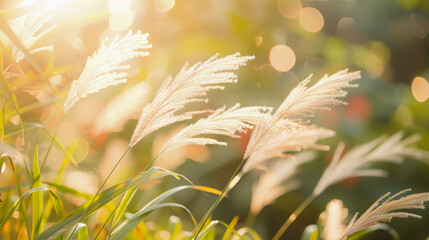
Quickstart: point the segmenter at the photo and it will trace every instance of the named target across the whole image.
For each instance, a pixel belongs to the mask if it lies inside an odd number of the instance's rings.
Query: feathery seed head
[[[280,196],[298,187],[300,182],[293,178],[297,172],[297,168],[302,164],[315,159],[316,155],[314,152],[303,152],[296,155],[288,157],[284,159],[279,159],[272,163],[262,174],[258,181],[253,188],[251,206],[251,212],[255,214],[259,213],[264,207],[270,204]]]
[[[257,106],[240,108],[239,104],[227,109],[224,107],[218,109],[212,114],[206,118],[200,120],[195,123],[190,125],[183,129],[165,144],[161,151],[162,152],[168,151],[179,147],[191,144],[202,145],[212,144],[221,145],[226,145],[226,143],[218,141],[205,135],[221,135],[236,138],[240,137],[239,133],[252,128],[256,124],[262,121],[267,111],[271,111],[271,108]]]
[[[147,104],[143,109],[139,120],[132,137],[129,146],[133,146],[147,135],[163,127],[173,123],[186,120],[191,119],[193,115],[202,111],[186,112],[178,115],[177,112],[183,109],[186,104],[194,102],[202,102],[206,101],[206,95],[209,90],[216,89],[224,89],[224,84],[237,82],[237,76],[231,72],[246,64],[247,61],[254,58],[253,56],[242,56],[238,53],[221,58],[218,58],[218,53],[203,63],[200,62],[192,66],[185,65],[175,78],[169,77],[161,86],[152,102]]]
[[[296,128],[287,125],[287,128],[283,134],[279,134],[271,138],[267,139],[261,149],[257,151],[248,158],[243,168],[242,172],[248,172],[258,167],[268,160],[277,157],[286,157],[285,152],[298,152],[306,149],[329,150],[329,146],[324,145],[320,145],[316,143],[318,140],[334,136],[335,132],[331,130],[322,128],[312,125],[303,125]]]
[[[9,21],[8,23],[15,34],[20,40],[24,47],[29,50],[30,53],[34,53],[47,50],[52,52],[53,46],[43,46],[35,49],[31,49],[34,44],[45,35],[55,28],[57,26],[54,24],[47,26],[49,22],[55,17],[63,12],[65,8],[64,6],[67,1],[43,0],[38,0],[33,3],[30,7],[29,11],[24,15],[15,19]],[[24,53],[14,46],[12,49],[12,55],[16,62],[20,62],[24,57]]]
[[[260,125],[256,126],[252,134],[243,158],[247,158],[254,154],[268,144],[270,144],[270,139],[275,138],[288,132],[291,132],[289,123],[291,118],[303,116],[312,116],[317,110],[329,110],[331,106],[346,103],[339,99],[343,97],[348,93],[343,89],[358,86],[350,82],[360,78],[360,72],[350,72],[346,69],[329,76],[326,75],[311,87],[307,87],[311,77],[311,75],[292,90],[282,104],[272,116],[267,116],[267,120]],[[297,122],[301,121],[298,118]]]
[[[366,229],[377,225],[382,222],[390,222],[392,218],[406,218],[410,217],[417,218],[422,218],[419,215],[407,212],[396,212],[400,210],[419,209],[424,209],[425,207],[424,203],[429,201],[429,193],[425,193],[405,195],[412,189],[407,189],[393,195],[389,192],[380,198],[367,210],[357,219],[357,212],[350,222],[342,235],[341,240],[353,234]]]
[[[75,103],[89,94],[97,92],[100,90],[110,86],[114,86],[127,81],[125,71],[130,66],[123,63],[129,60],[141,56],[146,56],[150,54],[144,50],[151,48],[151,44],[148,44],[148,34],[143,34],[139,31],[133,34],[130,30],[124,37],[120,38],[117,36],[108,46],[105,39],[98,51],[94,53],[92,57],[88,57],[86,64],[81,74],[78,79],[73,81],[68,95],[64,105],[64,111],[68,112]]]
[[[386,171],[374,168],[370,165],[377,162],[384,162],[399,163],[406,157],[424,160],[429,158],[429,153],[410,146],[409,145],[419,140],[415,135],[405,139],[403,139],[403,132],[399,132],[386,139],[382,138],[376,139],[370,142],[354,148],[342,156],[344,148],[344,144],[339,144],[331,162],[322,175],[322,176],[315,188],[313,194],[316,196],[323,192],[327,188],[334,184],[350,177],[363,176],[382,177],[387,175]]]

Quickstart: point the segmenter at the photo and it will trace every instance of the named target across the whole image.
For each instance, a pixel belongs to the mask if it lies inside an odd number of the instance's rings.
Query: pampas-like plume
[[[55,23],[49,26],[48,27],[48,22],[58,15],[62,13],[65,5],[66,1],[44,0],[37,0],[39,1],[34,1],[34,3],[26,14],[10,21],[8,23],[15,34],[20,40],[23,45],[26,49],[29,49],[29,53],[34,53],[46,50],[51,52],[53,48],[52,45],[48,46],[43,46],[38,48],[32,49],[31,48],[37,41],[56,27]],[[12,55],[16,62],[20,62],[24,56],[23,52],[14,46],[12,49]]]
[[[350,74],[347,69],[328,76],[326,75],[315,84],[308,88],[307,85],[312,77],[310,76],[293,89],[272,117],[266,120],[263,124],[256,126],[252,134],[243,158],[247,158],[267,145],[271,139],[283,134],[288,127],[283,125],[285,119],[303,116],[312,116],[316,110],[329,110],[331,105],[347,104],[339,99],[340,98],[346,96],[347,92],[343,89],[358,86],[350,83],[353,81],[360,78],[360,72],[350,72]]]
[[[324,145],[320,145],[316,143],[319,139],[327,138],[336,135],[334,131],[312,125],[299,127],[297,128],[292,125],[288,125],[289,133],[281,134],[269,139],[269,142],[265,143],[261,150],[250,156],[243,167],[242,172],[248,172],[256,168],[268,160],[277,157],[286,157],[285,152],[298,152],[306,149],[329,150],[329,146]]]
[[[392,218],[406,218],[410,217],[417,218],[421,218],[421,216],[419,215],[407,212],[398,212],[398,210],[421,209],[425,209],[424,203],[429,201],[429,193],[412,194],[396,199],[395,198],[406,193],[412,189],[408,189],[400,192],[391,196],[390,192],[386,194],[379,199],[367,210],[357,219],[358,213],[356,213],[348,225],[341,238],[339,239],[343,239],[353,234],[366,229],[377,225],[382,222],[390,222]]]
[[[324,224],[323,229],[322,236],[324,240],[338,240],[342,235],[346,228],[344,221],[348,215],[348,209],[343,206],[343,202],[337,199],[333,199],[327,204],[326,209],[320,216],[319,218]]]
[[[207,101],[205,98],[207,92],[212,89],[223,89],[225,83],[233,83],[237,82],[237,76],[231,72],[246,64],[247,61],[254,58],[253,56],[242,56],[238,53],[221,58],[218,58],[218,53],[203,63],[198,63],[190,67],[186,64],[175,78],[169,77],[163,84],[158,91],[153,101],[145,106],[142,111],[141,116],[132,137],[129,145],[132,147],[144,137],[160,128],[173,123],[185,120],[191,119],[194,114],[199,112],[188,112],[177,114],[177,112],[183,109],[186,104],[194,102],[200,102]]]
[[[81,74],[78,79],[73,81],[67,98],[64,105],[64,111],[68,112],[73,105],[79,100],[86,97],[89,94],[97,92],[102,89],[122,83],[125,83],[127,74],[124,70],[128,69],[130,66],[123,63],[139,56],[146,56],[150,54],[144,50],[151,48],[151,45],[147,43],[148,34],[142,34],[140,31],[134,34],[130,31],[122,38],[117,37],[107,46],[105,40],[98,51],[94,53],[92,57],[88,57],[86,64]]]
[[[126,122],[128,120],[131,118],[137,119],[139,115],[141,109],[148,101],[149,97],[149,93],[151,88],[148,82],[142,82],[124,91],[110,102],[99,115],[96,121],[95,120],[94,130],[93,130],[95,134],[99,134],[103,132],[119,131]]]
[[[251,205],[250,210],[253,214],[257,214],[266,206],[270,204],[280,196],[296,188],[300,185],[299,181],[294,179],[297,172],[297,168],[302,164],[315,159],[316,154],[313,152],[303,152],[294,156],[290,156],[285,159],[279,159],[272,163],[260,177],[257,183],[253,188]]]
[[[180,147],[191,144],[202,145],[212,144],[221,145],[226,145],[225,142],[218,141],[210,137],[203,137],[206,135],[221,135],[236,138],[240,137],[239,133],[251,128],[262,121],[266,113],[271,111],[271,108],[256,106],[240,108],[239,104],[227,109],[224,107],[218,109],[212,114],[206,118],[200,120],[195,123],[190,125],[183,129],[165,144],[160,152],[165,152]]]
[[[406,157],[411,157],[417,159],[423,159],[429,157],[428,153],[419,149],[408,146],[420,139],[416,134],[405,139],[402,139],[404,135],[403,132],[398,132],[387,139],[379,138],[360,146],[354,148],[341,157],[344,149],[344,144],[341,143],[337,148],[330,164],[323,173],[321,178],[313,191],[313,195],[317,196],[330,186],[345,179],[350,177],[363,176],[381,177],[387,174],[385,171],[379,169],[371,168],[371,164],[378,162],[386,162],[399,163]]]

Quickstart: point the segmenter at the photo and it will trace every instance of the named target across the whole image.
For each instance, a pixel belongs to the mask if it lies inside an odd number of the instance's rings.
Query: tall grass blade
[[[40,191],[38,191],[33,194],[32,199],[32,205],[33,209],[32,216],[32,235],[34,239],[37,236],[42,232],[43,228],[42,220],[43,212],[43,193]],[[33,160],[32,169],[32,188],[37,188],[42,187],[41,177],[40,172],[38,156],[38,149],[36,144]]]
[[[152,179],[173,175],[173,173],[167,170],[157,167],[152,167],[151,169],[142,172],[136,176],[113,186],[100,193],[90,206],[89,201],[82,205],[63,219],[57,222],[52,226],[46,230],[40,235],[35,240],[47,239],[51,239],[63,233],[71,228],[77,224],[80,220],[88,217],[97,210],[109,203],[114,199],[127,191],[132,188],[136,187],[149,180]]]
[[[54,199],[55,205],[55,209],[57,212],[58,217],[61,218],[62,216],[61,200],[59,198],[54,192],[49,189],[45,187],[40,187],[36,188],[33,188],[28,191],[21,196],[11,207],[8,211],[4,218],[2,220],[0,224],[0,230],[3,228],[6,223],[10,218],[18,206],[28,197],[37,192],[42,191],[48,191]]]

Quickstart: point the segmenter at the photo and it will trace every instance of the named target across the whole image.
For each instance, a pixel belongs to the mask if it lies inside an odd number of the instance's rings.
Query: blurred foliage
[[[232,106],[238,101],[243,106],[257,105],[278,106],[290,90],[300,81],[312,73],[314,80],[345,68],[363,71],[359,87],[351,91],[347,99],[350,105],[337,107],[332,111],[319,114],[317,124],[337,131],[336,136],[323,141],[333,148],[342,140],[349,148],[385,134],[390,135],[402,129],[408,135],[419,133],[422,138],[417,147],[429,150],[429,100],[418,102],[411,88],[415,76],[429,80],[429,0],[301,0],[302,8],[316,8],[324,16],[321,31],[308,32],[302,26],[299,14],[292,18],[285,17],[285,8],[294,0],[198,0],[178,1],[170,0],[130,1],[134,19],[131,25],[119,34],[123,34],[128,28],[150,33],[149,40],[153,45],[149,56],[132,61],[127,84],[104,90],[78,103],[68,115],[63,116],[62,106],[71,82],[79,76],[88,56],[98,49],[102,38],[117,34],[109,28],[109,12],[106,1],[73,1],[69,10],[55,19],[57,27],[36,45],[52,44],[55,51],[37,53],[17,64],[11,56],[12,41],[3,25],[1,37],[1,139],[23,155],[12,166],[5,158],[6,169],[0,176],[0,217],[5,218],[7,211],[15,201],[32,193],[33,204],[21,204],[1,232],[0,239],[8,239],[9,233],[25,237],[21,216],[28,211],[40,215],[40,200],[45,202],[44,209],[56,207],[62,198],[62,211],[68,214],[90,199],[125,150],[137,122],[137,116],[127,122],[121,132],[94,134],[93,125],[104,106],[127,87],[145,80],[153,85],[152,97],[168,75],[175,75],[187,61],[192,63],[206,59],[216,53],[223,55],[239,52],[245,55],[255,55],[255,59],[238,71],[239,83],[224,90],[210,93],[208,107]],[[346,207],[354,212],[362,212],[383,193],[412,187],[415,192],[429,191],[429,166],[421,162],[407,161],[403,164],[382,166],[390,172],[389,177],[381,179],[350,179],[331,188],[311,204],[296,221],[292,231],[286,231],[285,239],[300,239],[307,225],[315,223],[328,202],[334,198],[342,199]],[[185,176],[195,184],[222,189],[242,157],[248,138],[228,140],[228,148],[216,146],[206,148],[190,147],[159,159],[155,164]],[[318,160],[304,166],[301,171],[302,187],[280,198],[272,205],[268,206],[258,215],[252,228],[264,239],[270,238],[285,220],[312,190],[333,152],[321,152]],[[227,224],[217,224],[216,231],[208,232],[207,239],[217,239],[222,235],[234,236],[232,228],[243,229],[250,204],[252,185],[258,174],[251,174],[238,184],[216,210],[213,218]],[[193,223],[185,211],[167,208],[150,214],[143,222],[136,223],[137,230],[132,233],[135,239],[141,239],[147,231],[155,239],[165,239],[192,231]],[[167,135],[181,125],[168,127],[150,135],[131,150],[107,184],[108,188],[140,173],[149,161],[156,155],[154,151]],[[183,183],[172,177],[160,181],[149,181],[140,187],[124,215],[129,217],[158,195]],[[187,190],[169,197],[170,201],[187,207],[198,221],[217,197]],[[390,224],[403,239],[424,239],[429,236],[429,215],[426,211],[422,220],[395,221]],[[292,68],[285,72],[276,71],[270,58],[271,48],[281,44],[292,48],[295,59]],[[99,229],[108,216],[108,210],[116,206],[108,204],[77,231],[76,235],[95,234],[86,228]],[[12,12],[6,10],[16,7],[16,2],[2,0],[0,4],[2,18],[8,20],[25,12],[26,8],[18,8]],[[50,226],[58,217],[52,210],[38,226],[30,219],[22,220],[37,227]],[[38,158],[40,167],[32,163],[33,155]],[[173,7],[165,11],[162,7],[172,2]],[[40,192],[48,190],[47,185],[53,198]],[[248,235],[256,239],[251,229],[246,230]],[[33,185],[39,192],[29,192]],[[33,179],[39,173],[42,179]]]

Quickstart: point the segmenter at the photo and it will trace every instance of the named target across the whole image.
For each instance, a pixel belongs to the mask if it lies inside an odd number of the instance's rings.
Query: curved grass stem
[[[289,217],[280,228],[277,232],[273,238],[273,240],[277,240],[280,239],[280,238],[289,227],[296,219],[309,204],[313,201],[316,196],[312,194],[311,195],[307,197]]]
[[[197,239],[198,236],[202,230],[208,219],[211,215],[217,206],[224,197],[236,184],[240,179],[242,175],[241,172],[239,172],[244,164],[246,159],[243,158],[238,166],[235,170],[233,174],[230,178],[228,182],[225,186],[215,202],[211,207],[206,213],[203,218],[202,222],[200,222],[199,227],[195,236],[193,239]]]
[[[115,213],[116,211],[122,203],[122,200],[120,203],[119,202],[113,211],[112,211],[107,219],[103,224],[101,228],[99,230],[94,238],[94,240],[96,240],[99,235],[104,227],[105,227],[110,219]],[[147,171],[158,157],[159,157],[162,152],[161,152],[147,164],[143,171]],[[139,188],[137,187],[130,189],[129,192],[133,192],[132,195],[134,195],[135,191]],[[116,225],[113,225],[110,229],[108,235],[109,239],[110,237],[112,228]],[[128,199],[130,200],[126,203],[128,204],[131,199]]]
[[[98,189],[96,193],[80,218],[78,222],[78,223],[82,221],[85,216],[87,211],[92,205],[101,190],[107,182],[109,178],[110,178],[114,171],[123,159],[126,154],[130,149],[131,148],[129,145],[121,157],[117,162],[106,178]],[[76,224],[72,231],[70,235],[72,237],[77,228],[77,224]]]

